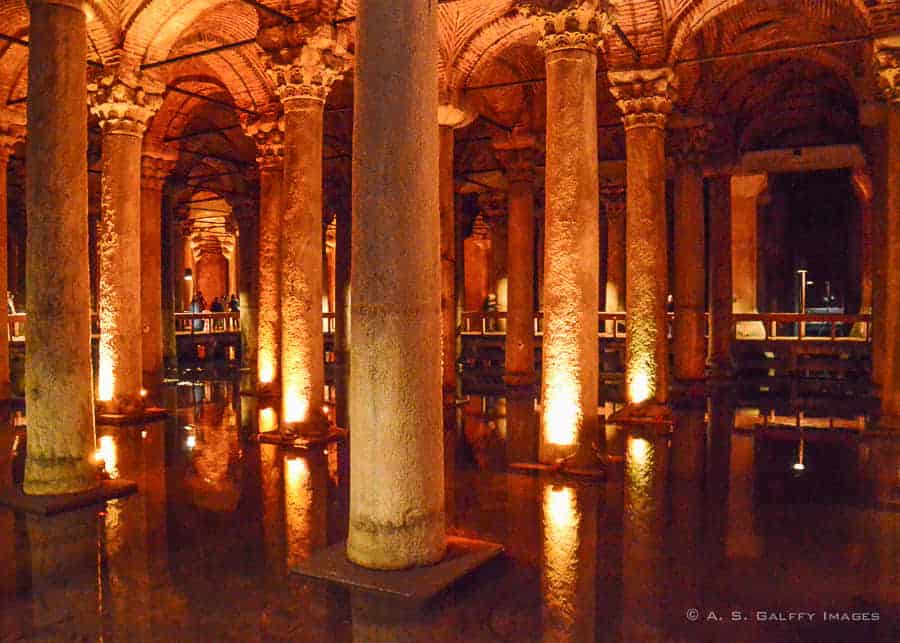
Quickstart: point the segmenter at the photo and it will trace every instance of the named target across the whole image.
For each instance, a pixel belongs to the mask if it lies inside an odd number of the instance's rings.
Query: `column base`
[[[162,419],[168,416],[168,410],[147,405],[147,397],[139,396],[123,396],[107,401],[97,401],[95,405],[95,416],[98,423],[118,425],[135,424]]]
[[[673,418],[671,409],[666,404],[661,404],[653,400],[649,400],[638,404],[628,404],[611,415],[607,420],[607,424],[649,426],[667,430],[673,425]]]
[[[261,398],[272,399],[280,397],[281,393],[280,383],[274,382],[268,382],[266,383],[258,382],[254,390],[249,391],[243,394],[250,396],[253,396]]]
[[[113,499],[129,495],[137,491],[137,484],[127,480],[118,479],[101,481],[97,487],[80,493],[49,495],[26,495],[20,485],[0,490],[0,506],[6,506],[14,510],[40,515],[48,516],[78,509]]]
[[[303,436],[291,435],[278,431],[271,431],[252,435],[249,439],[254,439],[259,443],[276,445],[287,448],[308,449],[348,438],[348,430],[334,427],[333,427],[325,433],[314,436]]]
[[[298,422],[290,422],[282,421],[281,426],[281,433],[293,438],[315,439],[329,433],[332,426],[327,416],[320,411],[310,411],[306,420]]]
[[[432,565],[397,571],[382,571],[368,569],[351,563],[346,554],[347,544],[343,541],[317,551],[297,566],[292,572],[349,588],[419,606],[424,604],[460,579],[502,554],[503,546],[495,543],[450,536],[446,542],[446,553],[440,561]]]
[[[538,379],[536,373],[519,373],[511,372],[503,375],[503,380],[507,387],[520,388],[534,387],[537,383]]]
[[[556,464],[546,464],[538,462],[515,462],[508,465],[508,469],[517,473],[533,473],[550,474],[565,478],[570,478],[596,480],[605,480],[607,477],[607,472],[605,466],[609,461],[609,456],[598,459],[603,466],[591,467],[567,467],[564,461]]]

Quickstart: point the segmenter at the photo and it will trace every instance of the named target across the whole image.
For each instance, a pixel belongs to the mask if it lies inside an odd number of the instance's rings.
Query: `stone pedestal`
[[[90,293],[88,260],[87,175],[86,21],[81,1],[29,2],[30,34],[28,123],[32,125],[26,142],[27,280],[28,341],[26,345],[26,403],[28,411],[28,439],[24,486],[25,494],[36,495],[79,493],[95,488],[99,483],[94,460],[95,442],[90,335]]]
[[[705,292],[706,281],[704,184],[702,163],[707,147],[708,124],[673,131],[672,146],[678,163],[674,183],[675,221],[673,294],[675,307],[674,330],[674,373],[676,380],[695,381],[705,377],[706,345]]]
[[[540,462],[550,464],[563,460],[572,466],[588,466],[595,461],[594,447],[598,441],[598,415],[599,355],[598,351],[599,203],[596,88],[597,52],[609,23],[606,14],[585,6],[553,13],[539,11],[531,17],[540,37],[538,44],[546,56],[547,104],[545,191],[547,196],[545,212],[543,319]]]
[[[437,74],[437,5],[416,0],[397,0],[391,3],[363,0],[358,5],[355,91],[353,181],[352,335],[354,344],[350,398],[353,427],[349,529],[347,555],[350,561],[368,569],[397,570],[437,563],[445,554],[443,438],[441,427],[440,294],[435,285],[440,283],[439,158]],[[384,96],[402,99],[403,110]]]
[[[626,137],[627,169],[627,281],[626,398],[630,405],[649,403],[666,403],[668,396],[668,339],[666,315],[666,300],[668,293],[667,237],[665,195],[665,164],[664,149],[666,116],[671,109],[670,91],[674,78],[671,69],[660,69],[610,73],[611,90],[623,115]]]
[[[535,142],[533,136],[517,131],[509,139],[496,141],[494,145],[496,155],[505,168],[508,184],[508,293],[504,382],[511,387],[529,387],[535,385],[534,306],[534,192],[535,170],[534,166]]]
[[[733,322],[731,206],[731,177],[726,175],[709,178],[709,282],[710,327],[708,367],[710,375],[714,377],[730,377],[734,372],[734,363],[732,354]]]
[[[258,307],[256,370],[258,392],[264,395],[276,394],[280,390],[281,284],[282,262],[281,257],[283,170],[284,121],[279,115],[278,105],[270,105],[258,119],[247,119],[243,121],[245,133],[253,138],[257,146],[260,190],[257,240],[258,250],[256,254],[258,287],[257,297]]]
[[[732,269],[734,302],[733,313],[758,313],[757,275],[758,271],[758,212],[757,208],[760,195],[765,191],[768,183],[767,174],[759,175],[736,175],[731,177],[732,239]],[[743,339],[766,339],[765,329],[762,322],[744,321],[736,325],[736,337]]]
[[[141,274],[141,157],[142,137],[149,120],[161,104],[161,87],[138,78],[132,70],[115,68],[102,71],[88,86],[91,109],[98,119],[103,133],[99,265],[100,280],[99,295],[100,334],[97,394],[98,412],[132,414],[142,410],[142,350],[142,322],[140,281],[134,278]]]

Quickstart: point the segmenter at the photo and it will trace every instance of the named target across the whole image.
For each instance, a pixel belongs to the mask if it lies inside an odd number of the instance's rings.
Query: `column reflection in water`
[[[286,550],[286,563],[289,571],[307,557],[312,551],[327,544],[327,507],[328,463],[326,454],[319,450],[313,450],[302,454],[284,454],[283,462]]]
[[[506,458],[507,464],[526,462],[538,462],[539,425],[538,416],[535,410],[533,394],[530,390],[524,393],[510,389],[506,401]]]
[[[732,432],[730,458],[728,496],[728,536],[726,544],[726,551],[728,558],[759,559],[762,555],[762,542],[754,527],[755,512],[753,503],[755,476],[755,433],[747,431]]]
[[[623,546],[623,640],[649,642],[666,640],[665,628],[670,624],[663,607],[667,603],[665,529],[665,495],[669,456],[666,438],[647,431],[629,433],[626,443],[624,485]]]
[[[285,551],[284,500],[283,455],[277,446],[260,443],[259,452],[261,471],[263,532],[266,566],[267,570],[275,576],[282,576],[287,572]]]
[[[596,509],[598,502],[598,487],[586,485],[556,485],[550,482],[543,482],[541,496],[543,536],[541,588],[542,596],[543,640],[549,642],[594,640],[596,623],[595,607],[596,597],[596,552],[597,544]]]

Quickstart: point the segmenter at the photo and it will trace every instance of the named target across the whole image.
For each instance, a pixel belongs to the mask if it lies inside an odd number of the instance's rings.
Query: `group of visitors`
[[[198,290],[194,295],[190,303],[189,308],[190,312],[195,313],[205,313],[240,312],[240,303],[236,294],[226,295],[219,297],[215,297],[209,307],[205,298],[202,292]],[[204,328],[205,321],[201,319],[194,319],[193,326],[195,331],[202,331]],[[217,320],[216,324],[219,329],[224,327],[224,320]]]

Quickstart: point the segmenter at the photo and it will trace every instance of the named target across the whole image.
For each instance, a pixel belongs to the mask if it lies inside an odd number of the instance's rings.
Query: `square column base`
[[[258,442],[266,444],[273,444],[278,446],[302,449],[307,449],[326,444],[346,438],[348,434],[347,430],[335,427],[333,427],[328,431],[320,435],[310,437],[296,436],[288,435],[279,431],[270,431],[256,434],[255,438]]]
[[[666,405],[653,402],[645,402],[641,404],[629,404],[612,414],[607,420],[608,424],[654,428],[666,433],[673,425],[673,419],[671,409]]]
[[[107,425],[139,425],[164,419],[170,414],[167,409],[156,407],[148,407],[139,412],[129,414],[109,413],[104,413],[98,412],[96,415],[96,420],[98,424]]]
[[[398,571],[382,571],[366,569],[349,561],[346,554],[346,540],[317,551],[293,569],[293,573],[415,605],[422,605],[457,581],[503,553],[503,546],[495,543],[451,536],[447,536],[447,553],[442,560],[434,565]]]
[[[564,465],[560,466],[534,462],[516,462],[508,465],[509,469],[517,473],[531,473],[552,474],[556,476],[586,479],[591,480],[606,480],[607,475],[605,469],[600,467],[575,467],[569,468]],[[605,462],[608,457],[604,457]]]
[[[0,506],[5,506],[17,511],[40,515],[49,516],[78,509],[129,495],[136,492],[138,488],[136,482],[120,479],[114,480],[103,480],[98,487],[82,493],[51,495],[42,496],[25,494],[21,485],[0,490]]]

